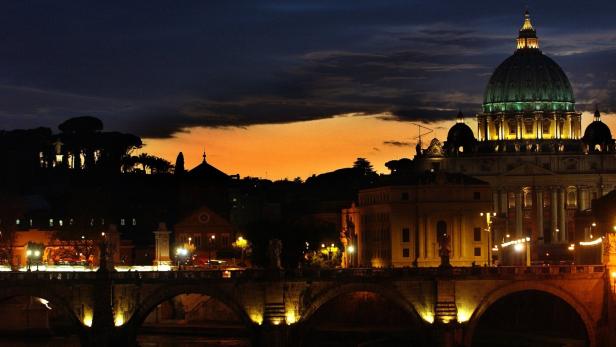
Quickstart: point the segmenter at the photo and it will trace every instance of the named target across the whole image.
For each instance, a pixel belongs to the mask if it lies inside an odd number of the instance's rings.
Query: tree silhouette
[[[179,152],[179,153],[176,160],[175,169],[174,173],[177,175],[183,175],[185,171],[184,162],[184,157],[182,152]]]
[[[376,174],[375,173],[375,172],[372,165],[367,159],[363,158],[357,158],[353,165],[353,168],[360,171],[364,176],[368,176]]]

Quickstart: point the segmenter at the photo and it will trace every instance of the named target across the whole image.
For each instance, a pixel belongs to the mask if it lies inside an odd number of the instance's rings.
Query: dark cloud
[[[384,141],[383,144],[385,145],[399,147],[406,147],[414,145],[415,144],[407,141],[390,140],[388,141]]]
[[[154,0],[120,4],[83,2],[60,6],[54,1],[2,3],[0,9],[4,18],[0,25],[0,120],[5,128],[28,127],[43,125],[54,127],[67,117],[85,115],[101,117],[108,128],[134,132],[145,137],[167,137],[194,126],[220,127],[293,122],[331,117],[338,114],[389,114],[384,119],[400,121],[435,121],[454,118],[460,108],[470,117],[479,110],[484,87],[493,69],[513,51],[515,35],[521,23],[522,6],[515,3],[496,3],[486,0],[467,2],[412,2],[401,0],[374,2],[312,0],[292,1],[192,1],[172,2]],[[616,109],[615,75],[616,25],[611,14],[616,11],[616,2],[598,1],[581,6],[574,0],[549,0],[534,4],[531,10],[544,52],[554,56],[570,76],[581,110],[599,102],[607,111]],[[568,19],[575,16],[575,25]]]

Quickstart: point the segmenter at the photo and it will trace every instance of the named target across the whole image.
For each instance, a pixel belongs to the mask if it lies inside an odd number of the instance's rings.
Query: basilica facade
[[[453,249],[453,259],[459,258],[459,265],[474,263],[487,265],[502,262],[527,263],[560,263],[574,259],[575,246],[592,240],[599,233],[592,231],[597,225],[575,225],[576,214],[589,209],[592,201],[612,191],[616,185],[616,150],[610,130],[601,120],[598,108],[590,125],[583,132],[580,112],[576,111],[573,89],[566,75],[559,65],[541,51],[539,39],[527,11],[516,42],[516,51],[495,69],[486,87],[481,113],[476,115],[478,127],[476,133],[466,124],[462,113],[458,114],[456,124],[450,128],[445,143],[433,138],[427,147],[420,142],[416,148],[416,154],[412,161],[411,170],[416,176],[428,172],[445,172],[465,175],[486,183],[490,187],[491,202],[487,244],[462,245],[459,252]],[[472,230],[464,230],[464,223],[459,224],[458,229],[450,222],[447,229],[439,232],[436,224],[431,227],[423,224],[432,221],[436,223],[454,212],[466,220],[472,221],[467,228],[480,227],[479,212],[485,207],[469,208],[458,208],[443,200],[443,204],[421,215],[406,214],[419,221],[408,221],[409,229],[418,229],[410,234],[407,245],[397,243],[396,230],[390,230],[390,253],[394,255],[411,253],[409,258],[390,256],[385,265],[408,266],[414,262],[421,267],[423,258],[429,267],[437,262],[438,241],[444,235],[473,235]],[[353,210],[357,221],[353,226],[359,244],[363,239],[367,248],[372,237],[363,231],[370,229],[360,224],[375,206],[362,203],[362,197],[370,194],[370,190],[359,191],[360,202]],[[489,252],[489,256],[467,257],[469,250],[478,247]],[[523,260],[512,258],[506,253],[513,249],[521,250],[524,246]],[[431,253],[421,253],[422,247],[408,246],[412,244],[423,244],[430,239]],[[360,251],[364,258],[374,252],[370,249]],[[431,231],[436,235],[421,235],[422,231]],[[383,209],[396,213],[393,205]],[[388,220],[398,220],[398,216],[390,215]],[[363,264],[375,263],[365,258]]]
[[[486,87],[482,111],[477,117],[477,138],[460,113],[457,122],[449,131],[445,144],[434,139],[427,148],[418,148],[414,161],[418,171],[435,169],[463,173],[488,182],[492,189],[494,211],[497,217],[493,224],[495,244],[517,239],[529,239],[530,245],[534,245],[533,259],[549,260],[551,245],[569,245],[581,241],[590,241],[593,225],[582,226],[583,230],[577,230],[574,221],[577,212],[589,209],[593,200],[610,192],[616,185],[616,153],[610,129],[602,120],[598,108],[590,125],[582,132],[581,115],[576,109],[572,87],[566,75],[560,67],[540,50],[539,41],[527,11],[518,39],[516,52],[496,68]]]

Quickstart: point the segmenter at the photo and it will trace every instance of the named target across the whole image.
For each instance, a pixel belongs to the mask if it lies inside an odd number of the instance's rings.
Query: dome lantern
[[[519,35],[516,41],[518,50],[523,49],[539,49],[539,42],[536,33],[536,31],[532,25],[530,18],[529,10],[526,10],[524,16],[525,17],[524,22],[519,32]]]

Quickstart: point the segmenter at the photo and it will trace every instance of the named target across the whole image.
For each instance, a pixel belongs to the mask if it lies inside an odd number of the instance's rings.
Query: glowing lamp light
[[[472,312],[471,311],[464,308],[458,308],[457,316],[457,320],[459,323],[463,323],[469,321],[472,314]]]
[[[257,312],[253,312],[249,315],[251,320],[255,323],[259,325],[262,325],[263,321],[263,317],[261,313]]]
[[[352,245],[351,245],[347,247],[347,251],[352,254],[353,253],[355,252],[355,247]]]
[[[579,245],[582,246],[592,246],[597,245],[601,243],[602,243],[603,239],[602,238],[598,238],[591,241],[585,241],[579,242]]]
[[[285,318],[286,324],[290,325],[296,323],[297,321],[298,320],[294,310],[288,310],[286,313]]]
[[[115,316],[114,321],[114,325],[116,326],[120,326],[124,324],[124,317],[123,313],[120,312]]]
[[[90,327],[92,326],[93,316],[91,312],[86,312],[85,314],[84,312],[83,324],[86,326]]]
[[[616,272],[611,272],[611,276],[612,278],[616,278]]]
[[[524,247],[525,246],[521,243],[517,243],[514,245],[514,249],[516,252],[520,252],[523,251]]]
[[[421,314],[421,317],[427,322],[431,324],[434,323],[434,314],[431,312],[426,311]]]

